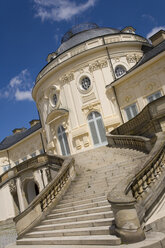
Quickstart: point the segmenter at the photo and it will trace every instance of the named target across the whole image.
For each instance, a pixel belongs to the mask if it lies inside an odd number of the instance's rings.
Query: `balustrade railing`
[[[142,195],[148,188],[153,186],[151,184],[155,183],[155,182],[164,171],[165,167],[165,144],[162,148],[151,161],[149,161],[142,171],[141,171],[138,173],[133,181],[130,186],[132,191],[133,197],[138,200],[142,197]]]
[[[147,220],[155,207],[160,196],[165,189],[165,134],[159,132],[158,137],[154,147],[151,151],[148,157],[147,161],[137,163],[137,166],[132,169],[126,177],[117,185],[114,188],[108,195],[108,200],[111,204],[115,219],[115,224],[113,232],[117,235],[120,236],[123,242],[130,243],[137,242],[143,240],[145,237],[141,224]]]
[[[156,136],[154,134],[153,137],[151,139],[144,137],[140,136],[122,135],[113,135],[109,134],[108,136],[107,134],[108,145],[111,147],[118,147],[134,149],[140,151],[147,153],[149,153],[153,146],[156,140]]]
[[[56,176],[39,194],[29,205],[27,209],[17,216],[14,219],[16,226],[17,233],[19,238],[26,232],[39,222],[41,221],[44,215],[49,213],[52,208],[56,205],[69,186],[71,182],[75,176],[74,159],[72,158],[68,158],[64,159],[53,156],[48,156],[48,161],[54,162],[57,160],[63,161],[61,168]]]

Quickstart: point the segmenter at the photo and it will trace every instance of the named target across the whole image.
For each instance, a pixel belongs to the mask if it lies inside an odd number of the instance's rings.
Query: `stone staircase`
[[[101,147],[97,149],[84,153],[79,154],[75,156],[76,163],[78,167],[78,175],[71,184],[68,190],[59,203],[39,225],[33,228],[30,232],[26,233],[22,239],[17,240],[17,245],[96,245],[121,245],[121,240],[117,237],[109,234],[109,227],[111,226],[113,219],[113,212],[111,211],[111,207],[107,200],[107,194],[126,174],[137,162],[145,159],[146,155],[140,152],[127,149]]]

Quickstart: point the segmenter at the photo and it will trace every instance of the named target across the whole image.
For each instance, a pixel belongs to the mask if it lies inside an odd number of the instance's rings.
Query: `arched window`
[[[104,126],[101,115],[97,112],[93,111],[95,112],[91,112],[88,116],[88,121],[92,137],[94,145],[97,146],[106,145],[107,143],[106,135]]]
[[[126,68],[123,66],[122,65],[118,65],[117,67],[116,65],[115,72],[116,77],[119,77],[126,73]]]
[[[66,156],[70,154],[70,151],[68,142],[64,127],[62,125],[58,127],[58,137],[61,149],[62,155]]]

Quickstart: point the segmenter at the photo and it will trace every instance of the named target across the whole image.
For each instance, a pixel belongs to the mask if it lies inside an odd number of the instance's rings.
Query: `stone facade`
[[[137,114],[151,101],[165,94],[165,84],[164,80],[165,76],[164,64],[165,60],[165,53],[162,47],[158,48],[160,52],[156,53],[154,48],[148,40],[134,33],[133,28],[131,33],[123,31],[109,29],[108,33],[100,35],[96,35],[90,38],[86,38],[62,51],[63,43],[58,50],[48,55],[48,63],[37,76],[36,83],[33,89],[32,96],[36,103],[40,116],[41,126],[37,126],[34,120],[31,131],[14,130],[15,132],[11,138],[15,141],[6,145],[5,141],[0,144],[0,173],[2,178],[7,177],[10,171],[21,163],[22,168],[28,160],[44,152],[50,155],[74,155],[78,153],[87,151],[107,144],[106,133],[111,131]],[[29,182],[29,188],[34,188],[34,181],[40,192],[49,181],[50,174],[46,167],[41,171],[39,168],[34,171],[28,171],[4,186],[0,190],[1,198],[5,197],[5,202],[1,211],[0,220],[14,217],[20,210],[23,211],[29,205],[26,189]],[[9,202],[9,210],[6,216],[5,207]],[[19,138],[18,131],[27,134]],[[87,32],[92,36],[91,30],[85,30],[83,36]],[[65,44],[75,38],[70,38]],[[81,35],[77,32],[77,39]],[[45,185],[43,185],[43,177],[45,181]],[[20,209],[17,209],[18,201]]]

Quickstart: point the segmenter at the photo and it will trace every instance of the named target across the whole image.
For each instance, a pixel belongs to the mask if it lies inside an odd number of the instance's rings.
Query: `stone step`
[[[98,207],[87,209],[89,208],[84,209],[71,211],[62,213],[55,213],[54,215],[54,213],[47,215],[47,218],[49,219],[52,218],[50,219],[54,218],[52,219],[57,218],[68,217],[72,216],[76,216],[88,214],[102,212],[109,211],[113,212],[111,210],[110,204],[109,206]]]
[[[18,240],[17,241],[17,245],[119,245],[121,244],[121,240],[115,236],[109,235],[92,235],[90,236],[80,236],[62,237],[46,237],[37,239],[35,238],[25,238]]]
[[[67,191],[66,196],[67,197],[73,197],[75,198],[77,196],[81,196],[79,195],[84,196],[84,195],[86,196],[98,193],[102,193],[106,191],[108,191],[106,190],[110,187],[106,186],[101,186],[103,187],[92,187],[85,189],[81,189],[83,190],[78,189],[74,191]]]
[[[48,224],[42,225],[43,223],[40,225],[35,227],[34,230],[40,231],[53,230],[68,229],[77,228],[89,227],[106,226],[110,226],[112,224],[113,218],[107,218],[105,219],[92,220],[83,221],[71,222],[67,223],[55,224]]]
[[[84,221],[91,220],[95,220],[107,218],[113,218],[113,212],[111,211],[105,211],[107,212],[103,212],[87,214],[75,216],[63,217],[54,219],[52,218],[48,219],[48,218],[43,221],[42,220],[42,225],[45,224],[52,224],[63,223]]]
[[[109,235],[109,226],[101,226],[97,227],[93,227],[77,228],[69,229],[53,230],[39,231],[35,231],[27,233],[24,237],[29,238],[33,238],[50,237],[55,237],[72,236],[80,236],[97,235]]]
[[[68,203],[78,201],[84,200],[88,198],[89,199],[95,198],[103,196],[105,197],[107,196],[107,192],[102,192],[104,193],[89,194],[90,195],[85,194],[80,196],[76,195],[71,196],[73,197],[65,195],[64,195],[62,199],[63,203],[66,202],[64,203]]]
[[[109,175],[108,173],[103,175],[97,176],[99,177],[93,176],[89,176],[77,178],[73,181],[73,185],[74,183],[83,184],[89,182],[96,183],[102,181],[100,182],[104,182],[105,179],[108,180],[114,181],[120,179],[118,178],[123,178],[123,175],[127,174],[127,173],[130,169],[129,167],[127,170],[123,171],[119,169],[120,171],[120,172],[116,170],[114,174],[113,172],[113,175]]]
[[[103,188],[95,189],[96,190],[91,189],[87,192],[85,192],[79,193],[79,191],[76,193],[66,193],[66,195],[62,198],[65,199],[77,199],[81,198],[82,199],[90,197],[88,198],[90,198],[101,195],[102,194],[106,195],[111,189],[112,188],[107,187]]]
[[[110,179],[104,178],[104,181],[100,180],[102,181],[94,182],[90,181],[90,180],[80,184],[72,183],[67,192],[79,190],[90,189],[88,188],[93,188],[97,189],[103,187],[101,186],[107,187],[111,187],[115,184],[119,182],[121,179],[119,176],[118,178],[114,180],[115,179]]]
[[[82,185],[80,188],[78,185],[74,187],[69,188],[69,189],[66,194],[77,194],[75,193],[81,194],[87,192],[91,192],[89,191],[94,190],[96,192],[101,192],[101,189],[105,189],[104,190],[108,188],[112,189],[110,188],[115,185],[115,184],[119,182],[116,180],[115,182],[107,183],[106,181],[101,183],[95,184],[93,184],[89,182],[88,185]]]
[[[79,189],[84,188],[90,186],[97,187],[97,185],[101,186],[104,185],[108,186],[108,184],[110,184],[112,180],[110,179],[112,178],[104,178],[104,182],[103,180],[99,180],[95,182],[90,181],[90,180],[86,182],[82,183],[78,184],[80,183],[72,183],[69,189],[70,190]]]
[[[71,203],[66,202],[66,200],[61,200],[57,206],[56,205],[56,209],[60,209],[69,207],[78,206],[84,204],[92,203],[97,202],[106,201],[107,199],[107,197],[105,196],[102,196],[98,197],[89,199],[85,199],[80,201],[81,200],[75,201],[77,200],[73,201],[69,202]]]
[[[94,175],[98,174],[111,173],[115,170],[120,168],[123,169],[121,168],[125,169],[129,166],[133,165],[131,164],[135,162],[135,158],[131,161],[125,160],[125,161],[115,164],[111,163],[108,165],[103,167],[101,166],[96,169],[87,169],[81,172],[78,176]]]
[[[110,205],[107,200],[103,201],[97,202],[92,203],[84,204],[76,206],[73,206],[65,208],[59,209],[57,208],[53,209],[51,213],[62,213],[70,211],[78,210],[97,207],[106,206],[110,206]]]

